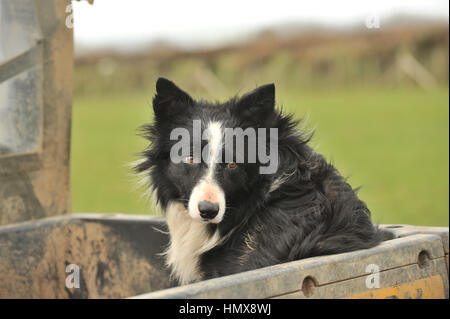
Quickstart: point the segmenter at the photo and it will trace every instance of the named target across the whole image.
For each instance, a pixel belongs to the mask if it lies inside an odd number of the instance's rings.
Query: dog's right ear
[[[272,84],[267,84],[259,87],[250,92],[247,93],[242,96],[233,107],[233,111],[242,118],[250,122],[262,124],[266,119],[271,118],[270,114],[274,111],[275,103],[275,86],[272,82]]]
[[[155,116],[159,117],[164,116],[172,116],[177,114],[184,108],[193,104],[194,102],[192,98],[185,92],[179,88],[171,81],[167,79],[160,77],[156,83],[156,94],[153,100],[153,107]]]

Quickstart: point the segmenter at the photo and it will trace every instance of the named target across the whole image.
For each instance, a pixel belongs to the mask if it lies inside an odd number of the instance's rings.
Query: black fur
[[[310,138],[297,130],[298,122],[274,108],[275,100],[275,89],[273,84],[263,86],[239,98],[233,98],[224,103],[210,103],[202,100],[196,101],[165,78],[157,81],[157,93],[153,101],[155,116],[154,123],[143,127],[144,134],[151,142],[148,149],[143,153],[145,160],[135,168],[138,172],[149,171],[153,188],[162,207],[166,207],[169,201],[178,201],[186,205],[192,189],[206,168],[204,164],[195,165],[173,164],[169,158],[170,147],[177,141],[169,141],[170,131],[176,127],[185,127],[192,131],[192,120],[199,119],[205,122],[210,119],[223,121],[226,127],[249,127],[278,128],[279,167],[277,173],[270,175],[258,174],[259,163],[253,164],[247,163],[241,164],[234,170],[229,170],[224,164],[217,169],[215,177],[225,192],[227,209],[223,221],[218,224],[207,224],[211,233],[218,228],[221,236],[228,236],[225,241],[201,256],[200,265],[205,278],[211,278],[309,257],[346,252],[373,247],[390,237],[371,223],[369,210],[346,181],[332,165],[307,145]],[[285,181],[274,192],[268,192],[274,180],[285,175]]]

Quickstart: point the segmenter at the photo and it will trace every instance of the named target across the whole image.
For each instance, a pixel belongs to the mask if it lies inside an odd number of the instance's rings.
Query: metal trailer
[[[0,226],[0,271],[0,298],[279,298],[449,298],[448,269],[448,228],[399,225],[383,225],[396,233],[397,238],[370,249],[335,255],[310,258],[182,286],[178,286],[171,280],[162,255],[169,241],[163,217],[90,214],[70,214],[69,158],[73,63],[72,7],[69,0],[0,0]],[[66,285],[73,265],[79,267],[80,287]]]
[[[85,214],[72,214],[19,223],[0,227],[0,298],[240,298],[448,298],[448,254],[449,238],[448,227],[426,227],[402,225],[384,225],[396,234],[397,238],[370,249],[334,255],[310,258],[177,287],[171,280],[162,255],[169,241],[166,225],[162,217],[133,215]],[[66,267],[71,264],[79,266],[80,288],[67,288],[66,283],[69,274]]]

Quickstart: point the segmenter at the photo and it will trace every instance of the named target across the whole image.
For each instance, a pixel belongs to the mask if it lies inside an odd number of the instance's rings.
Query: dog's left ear
[[[239,115],[249,119],[263,118],[269,114],[274,110],[275,102],[275,86],[272,82],[272,84],[267,84],[259,87],[250,92],[247,93],[240,98],[235,105],[234,109]]]

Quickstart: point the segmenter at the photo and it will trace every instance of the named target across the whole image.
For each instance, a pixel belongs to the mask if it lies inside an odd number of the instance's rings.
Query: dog
[[[165,253],[166,262],[180,285],[315,256],[341,253],[374,247],[391,236],[371,222],[370,213],[364,202],[357,197],[357,193],[325,158],[307,145],[311,136],[298,129],[299,121],[275,108],[275,84],[263,85],[239,97],[232,98],[224,103],[196,100],[169,80],[160,77],[156,83],[156,94],[153,99],[154,121],[142,127],[143,135],[151,142],[142,154],[142,161],[135,167],[135,171],[149,177],[150,187],[165,215],[170,235],[170,243]],[[276,153],[271,164],[258,158],[255,162],[245,160],[250,154],[252,143],[248,142],[250,134],[244,137],[244,147],[227,160],[225,134],[227,129],[251,130],[257,138],[258,153],[269,150],[276,144]],[[194,138],[183,142],[188,151],[180,155],[180,141],[173,136],[184,132],[193,135],[201,133],[202,137],[195,152]],[[210,160],[203,160],[198,154],[206,155]],[[269,134],[277,138],[267,138],[269,130],[276,129]],[[174,154],[184,158],[173,161]],[[261,168],[266,168],[266,173],[261,173]],[[235,159],[241,154],[241,162]],[[267,169],[275,164],[275,170]]]

